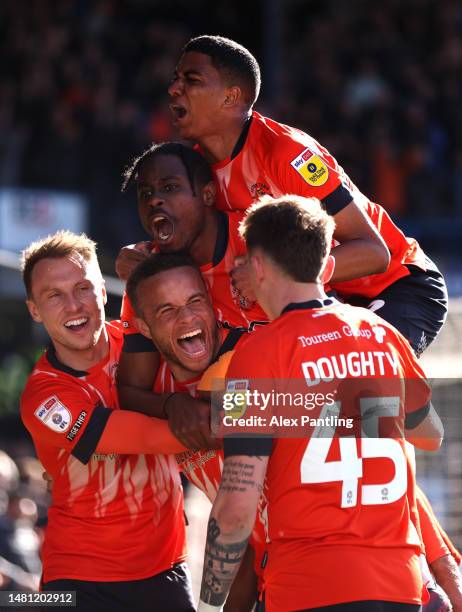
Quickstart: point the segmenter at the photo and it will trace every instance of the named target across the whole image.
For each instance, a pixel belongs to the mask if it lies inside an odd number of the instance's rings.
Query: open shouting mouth
[[[203,330],[199,328],[195,328],[190,331],[183,334],[177,338],[177,343],[180,349],[187,354],[190,359],[202,359],[207,353],[207,347],[206,336]]]
[[[180,122],[186,117],[187,113],[187,111],[185,107],[179,104],[171,104],[169,108],[170,108],[173,123],[176,124]]]
[[[153,216],[151,220],[151,230],[154,241],[159,244],[164,244],[170,241],[174,234],[174,225],[172,220],[164,213],[158,213]]]

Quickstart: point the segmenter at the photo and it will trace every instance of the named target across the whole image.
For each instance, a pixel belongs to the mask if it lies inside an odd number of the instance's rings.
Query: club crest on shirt
[[[238,307],[242,309],[247,310],[255,306],[256,302],[249,300],[245,297],[241,295],[237,289],[230,285],[231,294],[234,302]]]
[[[271,195],[271,191],[269,186],[266,183],[262,182],[255,182],[257,183],[252,184],[250,188],[250,191],[253,199],[257,199],[263,196],[264,195]]]
[[[64,404],[61,403],[56,396],[51,396],[44,401],[33,414],[48,427],[54,431],[59,433],[63,433],[68,430],[72,420],[71,414]]]
[[[309,149],[307,148],[291,162],[291,166],[298,172],[307,183],[315,187],[321,186],[325,184],[329,176],[328,169],[322,158],[315,154]]]

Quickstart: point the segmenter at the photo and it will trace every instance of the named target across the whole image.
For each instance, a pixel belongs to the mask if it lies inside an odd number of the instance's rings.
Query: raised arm
[[[232,455],[225,458],[221,484],[209,518],[200,598],[198,612],[208,612],[222,610],[232,584],[247,548],[248,540],[254,525],[258,503],[261,493],[269,456]]]
[[[406,416],[405,427],[405,439],[418,448],[427,451],[435,451],[439,449],[442,443],[444,436],[444,429],[442,423],[431,402],[418,411]]]
[[[334,237],[340,244],[331,251],[335,259],[335,265],[332,282],[337,282],[349,280],[372,274],[380,273],[386,271],[390,261],[390,254],[384,241],[361,206],[352,200],[347,206],[334,215],[336,226]]]
[[[96,446],[96,452],[107,454],[113,453],[126,454],[168,454],[181,452],[187,449],[172,433],[167,421],[155,418],[151,418],[144,415],[122,410],[112,410]]]

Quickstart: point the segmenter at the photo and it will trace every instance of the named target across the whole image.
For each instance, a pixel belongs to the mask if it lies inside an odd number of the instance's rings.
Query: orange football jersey
[[[416,497],[423,543],[425,548],[425,555],[429,566],[436,560],[450,553],[458,565],[462,559],[462,557],[449,538],[436,517],[429,501],[421,489],[417,486],[416,491]]]
[[[405,423],[418,422],[427,414],[430,391],[409,344],[394,328],[369,311],[327,299],[289,305],[275,321],[244,340],[235,352],[227,374],[228,384],[247,381],[250,390],[258,390],[260,378],[277,391],[285,391],[289,383],[299,380],[297,389],[331,398],[325,404],[311,408],[310,415],[316,422],[303,439],[274,436],[267,474],[268,516],[269,533],[268,560],[265,572],[266,609],[270,612],[296,610],[361,600],[382,600],[420,604],[423,586],[418,557],[421,551],[415,495],[415,474],[404,441],[399,434]],[[351,415],[353,429],[337,435],[335,419]],[[246,443],[229,439],[224,446],[237,445]],[[283,413],[290,417],[291,405]]]
[[[97,445],[111,411],[119,408],[115,379],[115,375],[123,338],[121,327],[116,322],[106,325],[110,340],[110,350],[107,357],[86,372],[74,370],[60,363],[51,348],[40,358],[30,376],[21,398],[21,416],[33,439],[37,454],[45,469],[53,478],[52,502],[48,512],[48,520],[42,552],[43,582],[64,578],[91,581],[126,581],[147,578],[171,568],[175,563],[183,561],[186,556],[182,489],[174,456],[159,455],[95,454]]]
[[[183,472],[185,476],[207,496],[209,500],[213,503],[220,483],[223,463],[223,450],[205,450],[195,451],[189,450],[175,455],[179,467]],[[153,389],[155,393],[178,392],[189,394],[193,397],[197,397],[196,387],[200,380],[200,376],[192,380],[185,382],[178,382],[174,377],[167,363],[162,359],[154,384]]]
[[[178,465],[190,482],[200,489],[213,504],[220,484],[223,465],[223,451],[210,449],[202,451],[186,451],[176,455]],[[213,379],[224,379],[234,348],[240,339],[235,335],[231,342],[222,345],[223,354],[206,370],[201,378],[182,383],[175,380],[166,362],[162,361],[155,381],[153,390],[158,393],[173,392],[189,393],[192,397],[196,397],[200,391],[211,391]],[[253,531],[250,539],[250,543],[254,550],[254,568],[257,575],[261,580],[262,570],[261,566],[266,544],[266,505],[264,496],[262,495]],[[223,340],[228,332],[222,329]]]
[[[258,304],[249,304],[241,298],[231,283],[230,272],[234,267],[235,258],[246,254],[245,244],[241,239],[238,232],[238,225],[245,214],[238,212],[231,213],[220,213],[219,220],[217,242],[213,261],[200,267],[201,272],[209,290],[217,320],[225,327],[243,328],[253,330],[255,325],[267,323],[268,319],[264,312]],[[128,298],[125,294],[122,303],[121,317],[125,335],[139,334],[134,321],[135,314]]]
[[[333,284],[333,288],[343,295],[359,295],[372,298],[400,278],[410,274],[405,264],[414,264],[426,270],[425,255],[415,240],[406,237],[392,221],[386,211],[379,205],[368,200],[351,181],[332,155],[314,139],[302,131],[264,117],[254,111],[244,144],[236,155],[213,165],[213,170],[217,185],[217,207],[222,210],[245,210],[264,193],[277,197],[292,193],[308,197],[315,197],[321,200],[329,213],[334,215],[348,205],[353,198],[362,206],[388,246],[391,256],[391,262],[386,272]]]

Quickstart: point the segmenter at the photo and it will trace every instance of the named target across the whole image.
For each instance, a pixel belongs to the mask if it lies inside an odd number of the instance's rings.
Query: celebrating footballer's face
[[[139,215],[144,228],[152,237],[156,246],[163,252],[194,251],[194,246],[201,238],[206,226],[207,207],[213,207],[215,195],[215,189],[212,182],[202,185],[196,184],[193,188],[182,160],[173,154],[160,154],[143,161],[137,175],[137,191]]]
[[[64,357],[70,351],[84,351],[95,348],[100,338],[105,319],[104,308],[106,294],[102,277],[96,261],[87,261],[77,254],[64,257],[43,258],[34,265],[31,275],[31,292],[27,304],[31,316],[37,322],[43,323],[56,349],[58,356]]]
[[[200,140],[221,131],[220,110],[226,103],[228,88],[223,82],[218,70],[214,67],[209,56],[198,52],[187,52],[182,55],[175,70],[173,78],[168,90],[173,124],[177,129],[180,137],[189,140]]]
[[[137,323],[143,334],[151,338],[161,354],[169,364],[177,380],[186,380],[203,372],[211,362],[218,348],[219,340],[217,325],[208,292],[199,271],[191,267],[185,266],[160,272],[141,280],[137,287],[138,309],[143,319],[137,319]]]

